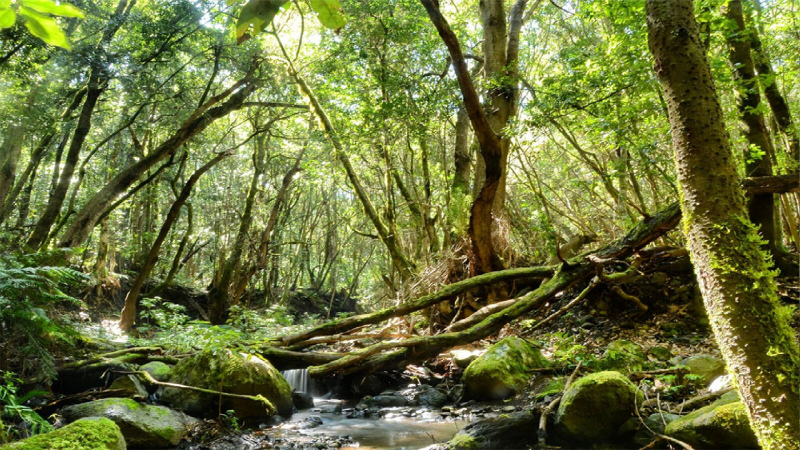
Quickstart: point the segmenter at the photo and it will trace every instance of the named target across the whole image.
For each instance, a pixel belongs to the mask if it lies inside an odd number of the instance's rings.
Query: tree
[[[698,29],[691,0],[646,0],[649,46],[655,62],[655,70],[662,85],[668,107],[684,216],[684,229],[699,285],[717,342],[727,363],[760,443],[764,449],[800,449],[800,353],[795,336],[779,308],[774,273],[769,268],[768,257],[760,247],[761,239],[747,216],[747,210],[717,95]]]

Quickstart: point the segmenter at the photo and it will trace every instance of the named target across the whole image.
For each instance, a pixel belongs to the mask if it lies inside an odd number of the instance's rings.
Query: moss
[[[529,370],[549,366],[549,362],[543,357],[538,349],[523,339],[515,337],[509,337],[498,342],[488,349],[484,355],[478,358],[469,365],[464,374],[464,379],[471,396],[475,398],[501,399],[506,398],[520,391],[524,388],[531,377]]]
[[[744,448],[759,448],[754,432],[750,426],[745,407],[736,395],[725,396],[708,406],[699,409],[670,423],[667,427],[665,433],[670,436],[683,440],[694,446],[702,448],[723,448],[727,447]]]
[[[448,442],[449,448],[456,450],[469,450],[478,449],[479,447],[478,443],[473,437],[466,434],[458,434],[452,439]]]
[[[78,450],[123,449],[127,447],[118,426],[110,419],[93,417],[79,420],[60,429],[49,433],[40,435],[8,445],[0,447],[4,449],[25,450]]]

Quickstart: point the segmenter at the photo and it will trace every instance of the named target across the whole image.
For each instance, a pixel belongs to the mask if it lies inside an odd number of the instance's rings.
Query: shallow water
[[[309,410],[299,412],[293,415],[291,420],[274,430],[270,430],[267,434],[289,438],[296,442],[300,442],[323,436],[338,437],[349,436],[358,444],[348,448],[399,450],[417,449],[448,441],[462,428],[470,422],[462,420],[447,420],[440,417],[437,411],[424,412],[416,417],[404,417],[399,412],[410,408],[388,408],[398,413],[391,412],[382,418],[349,418],[344,414],[322,413]],[[302,429],[291,429],[293,424],[301,423],[313,417],[321,418],[322,424],[312,428]],[[333,401],[315,399],[316,408],[331,405]],[[416,411],[420,408],[411,408]]]

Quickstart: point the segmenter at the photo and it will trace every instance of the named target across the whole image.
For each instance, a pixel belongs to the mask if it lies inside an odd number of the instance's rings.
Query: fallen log
[[[505,281],[527,278],[539,278],[552,277],[558,266],[543,266],[541,267],[517,268],[484,274],[451,284],[434,293],[423,296],[417,299],[397,306],[384,309],[371,313],[348,317],[332,321],[319,326],[308,331],[285,337],[271,343],[276,346],[289,346],[318,336],[344,333],[358,327],[366,325],[379,323],[390,318],[402,316],[418,311],[477,288]]]
[[[624,259],[675,227],[680,222],[681,214],[678,202],[671,205],[639,223],[624,237],[597,250],[592,261],[584,257],[577,257],[562,265],[552,278],[533,291],[519,298],[510,306],[492,315],[463,331],[445,333],[433,336],[419,337],[393,342],[382,342],[352,353],[329,363],[309,368],[309,374],[313,377],[327,376],[333,373],[348,374],[358,372],[371,372],[409,364],[435,356],[447,349],[484,338],[500,330],[504,325],[541,306],[561,292],[582,280],[596,273],[596,261]]]

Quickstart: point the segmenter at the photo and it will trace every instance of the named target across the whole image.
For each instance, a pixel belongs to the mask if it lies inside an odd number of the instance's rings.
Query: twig
[[[598,277],[594,277],[589,284],[580,294],[559,310],[534,325],[532,329],[537,329],[553,320],[566,312],[574,306],[585,299],[592,290],[599,284],[600,280]]]
[[[734,389],[732,387],[728,387],[719,391],[706,393],[706,394],[699,395],[687,400],[673,408],[672,411],[676,411],[679,413],[686,409],[690,410],[695,409],[696,405],[702,404],[709,401],[714,400],[728,392]]]
[[[659,375],[670,374],[683,374],[688,373],[688,369],[684,367],[678,367],[674,368],[662,369],[657,370],[633,372],[627,375],[633,380],[638,380],[655,376]]]
[[[659,439],[666,440],[672,442],[681,446],[687,450],[695,450],[692,446],[684,442],[679,440],[656,432],[649,428],[642,417],[639,410],[639,405],[635,405],[635,412],[638,418],[644,427],[656,437]],[[651,448],[654,444],[654,441],[643,448]],[[636,402],[636,397],[634,397],[634,402]]]
[[[548,417],[559,403],[563,396],[569,388],[582,366],[582,361],[579,362],[575,369],[567,381],[561,394],[553,400],[547,406],[543,411],[540,417],[538,436],[543,443],[547,435],[546,426]]]

